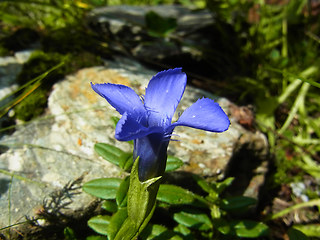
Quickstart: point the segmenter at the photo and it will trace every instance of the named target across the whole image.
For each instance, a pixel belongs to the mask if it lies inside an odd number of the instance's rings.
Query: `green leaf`
[[[139,159],[136,159],[130,176],[130,185],[128,193],[128,214],[131,219],[135,222],[140,232],[146,224],[146,220],[151,218],[152,214],[153,214],[156,198],[158,191],[160,183],[161,176],[156,178],[153,178],[143,182],[140,182],[138,174],[138,167]]]
[[[300,231],[304,234],[309,237],[319,237],[320,235],[320,224],[308,224],[306,225],[294,225],[293,228]]]
[[[121,207],[125,207],[127,204],[127,195],[129,187],[130,179],[130,178],[128,175],[121,183],[116,195],[116,201],[117,205],[121,208]]]
[[[214,183],[214,185],[216,189],[216,190],[219,194],[223,192],[227,187],[231,185],[234,179],[234,177],[229,177],[221,182]]]
[[[127,218],[128,214],[127,213],[127,208],[123,208],[118,210],[111,218],[109,223],[108,228],[107,230],[109,239],[112,240],[114,239],[121,227]]]
[[[153,11],[149,11],[145,16],[145,18],[146,26],[150,35],[156,37],[164,37],[175,30],[177,26],[177,22],[175,18],[170,18],[172,17],[166,18],[161,16],[155,12]]]
[[[217,222],[218,224],[216,225],[218,230],[222,233],[228,235],[249,238],[255,238],[264,236],[268,235],[269,230],[268,226],[263,223],[250,220],[239,220],[225,221],[224,220]]]
[[[242,210],[245,209],[245,211],[248,207],[257,203],[257,200],[253,198],[244,196],[236,196],[238,197],[234,197],[223,199],[222,203],[220,207],[225,210],[228,211]]]
[[[248,220],[244,220],[239,222],[234,226],[236,230],[237,236],[241,237],[254,238],[258,237],[265,236],[268,234],[268,226],[263,223],[259,222],[252,221]]]
[[[74,233],[73,229],[69,228],[71,227],[66,227],[64,230],[64,234],[65,240],[75,240],[77,239]]]
[[[178,224],[174,229],[174,231],[186,237],[191,235],[191,230],[185,226],[181,224]]]
[[[183,161],[180,159],[176,157],[174,157],[170,155],[168,155],[166,167],[165,171],[167,171],[165,172],[173,171],[179,168],[183,165]]]
[[[293,227],[292,229],[291,227],[288,231],[288,235],[290,240],[307,240],[309,239],[305,234],[298,230]]]
[[[131,168],[133,164],[133,155],[132,153],[128,153],[124,152],[124,153],[120,155],[119,160],[119,167],[124,170],[127,171],[129,171]]]
[[[116,194],[120,185],[122,181],[121,179],[117,178],[101,178],[99,179],[95,179],[85,183],[82,188],[85,192],[102,199],[114,199],[116,198]]]
[[[127,205],[128,213],[128,217],[123,224],[115,237],[116,240],[129,240],[133,239],[144,229],[151,218],[153,214],[155,207],[156,196],[158,191],[159,186],[161,177],[153,178],[148,180],[144,182],[140,182],[138,174],[138,167],[139,159],[136,159],[133,166],[130,176],[130,184],[128,192],[128,200]]]
[[[183,239],[172,231],[169,230],[165,227],[160,225],[154,224],[148,224],[147,226],[139,236],[139,239],[144,240],[183,240]]]
[[[101,205],[102,209],[103,209],[109,212],[113,213],[117,212],[118,208],[117,203],[115,201],[111,200],[106,200],[102,203],[102,207]]]
[[[119,117],[113,116],[112,115],[111,120],[112,122],[114,127],[116,127],[117,124],[120,119]]]
[[[131,154],[130,158],[128,158],[123,167],[123,171],[124,170],[128,172],[132,169],[133,163],[134,162],[133,159],[133,155]]]
[[[197,175],[192,175],[193,178],[196,182],[202,189],[203,190],[208,193],[211,194],[209,193],[215,192],[211,186],[210,186],[208,182],[207,182],[201,177]]]
[[[157,199],[159,201],[174,205],[190,205],[201,206],[205,205],[197,200],[202,199],[202,197],[195,194],[189,191],[178,186],[166,184],[161,184],[158,192]]]
[[[85,239],[88,240],[108,240],[108,238],[103,236],[89,236]]]
[[[94,150],[104,159],[118,166],[119,166],[119,163],[121,155],[123,155],[125,152],[118,148],[112,145],[104,143],[96,143],[94,146]]]
[[[193,228],[198,229],[201,231],[206,231],[211,229],[212,228],[212,224],[209,217],[205,213],[201,212],[202,211],[188,209],[174,214],[174,220],[180,224],[184,225],[184,226]]]
[[[102,235],[107,235],[108,233],[107,231],[109,223],[110,223],[110,216],[106,216],[98,215],[99,216],[95,216],[89,219],[88,224],[88,226],[96,232]]]

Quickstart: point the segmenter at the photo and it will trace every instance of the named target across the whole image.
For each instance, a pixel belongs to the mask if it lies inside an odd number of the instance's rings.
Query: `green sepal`
[[[126,171],[130,171],[131,168],[133,164],[133,155],[132,153],[128,153],[126,152],[122,154],[119,158],[119,167],[122,169]]]
[[[127,195],[129,187],[130,179],[130,177],[129,176],[124,179],[123,180],[120,185],[117,192],[116,197],[116,202],[119,208],[120,207],[126,207],[127,203]]]
[[[159,188],[161,176],[159,177],[153,178],[143,182],[140,182],[138,172],[139,159],[136,159],[133,166],[130,177],[130,185],[128,193],[128,216],[136,222],[136,226],[140,228],[141,225],[144,221],[149,215],[153,208],[156,200],[157,193]]]
[[[138,235],[146,226],[153,214],[155,208],[156,196],[159,188],[161,176],[154,178],[148,180],[144,182],[140,182],[138,174],[138,167],[139,159],[136,159],[132,168],[130,179],[130,184],[128,192],[127,208],[128,210],[128,217],[123,224],[114,239],[117,240],[128,240],[135,239]]]
[[[108,235],[107,233],[109,239],[111,240],[115,239],[115,237],[120,229],[127,218],[128,214],[127,213],[127,208],[121,208],[111,217],[107,230]]]

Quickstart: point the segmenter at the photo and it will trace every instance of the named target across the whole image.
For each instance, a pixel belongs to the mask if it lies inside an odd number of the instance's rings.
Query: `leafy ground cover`
[[[35,53],[26,65],[18,78],[20,89],[16,91],[14,100],[1,105],[1,116],[5,116],[9,109],[15,108],[16,117],[26,121],[42,113],[46,105],[46,98],[53,83],[59,80],[62,76],[78,69],[99,63],[102,57],[111,57],[112,53],[108,48],[108,42],[103,42],[84,25],[83,17],[92,7],[119,4],[171,4],[176,3],[195,8],[207,8],[216,15],[218,33],[226,53],[222,59],[212,54],[203,54],[200,60],[208,65],[219,64],[220,73],[216,75],[223,83],[218,86],[221,95],[227,96],[239,104],[252,106],[256,119],[248,127],[253,130],[258,128],[267,135],[270,147],[270,172],[266,187],[262,192],[262,198],[266,200],[260,203],[255,219],[263,222],[259,227],[269,226],[271,239],[300,239],[315,238],[320,235],[319,217],[320,139],[319,55],[320,33],[319,2],[303,0],[294,1],[232,0],[160,0],[156,1],[142,0],[91,0],[84,1],[43,0],[33,1],[6,0],[0,3],[1,22],[0,45],[0,55],[7,55],[19,50],[32,46],[35,42],[41,44],[41,50]],[[176,232],[187,235],[190,231],[204,239],[213,239],[210,231],[213,221],[204,217],[195,218],[181,208],[175,208],[170,212],[164,202],[161,209],[166,209],[166,216],[173,216],[171,224],[178,223],[179,228]],[[149,31],[153,37],[169,38],[175,27],[174,21],[169,22],[149,13],[150,22],[155,21],[159,24],[149,24]],[[65,221],[64,228],[58,228],[66,239],[75,239],[76,229],[72,230],[72,221]],[[206,183],[196,180],[208,195],[216,193],[218,183]],[[232,230],[223,225],[215,229],[221,233],[241,231],[241,224],[234,221]],[[155,228],[160,234],[164,232],[160,218],[155,217]],[[209,70],[198,73],[207,78],[212,77]],[[229,65],[227,60],[237,58],[238,65]],[[236,203],[244,202],[250,205],[250,200],[237,199]],[[210,207],[217,205],[210,197]],[[236,217],[232,214],[227,217],[235,221]],[[197,227],[195,232],[192,221],[196,222]],[[222,201],[223,208],[228,207],[227,203]],[[106,201],[104,207],[110,207]],[[191,46],[198,51],[197,46]],[[236,49],[236,56],[232,55]]]

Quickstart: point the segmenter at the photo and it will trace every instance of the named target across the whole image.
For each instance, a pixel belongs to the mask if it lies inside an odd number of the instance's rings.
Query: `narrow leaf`
[[[223,192],[227,187],[231,185],[234,179],[234,177],[230,177],[221,182],[216,183],[215,185],[217,190],[219,194]]]
[[[309,237],[319,237],[320,235],[320,224],[309,224],[305,225],[294,225],[293,228],[298,230],[300,231],[304,234]]]
[[[113,213],[117,212],[118,208],[117,203],[113,200],[106,200],[102,203],[102,207],[101,205],[102,209],[103,209],[109,212]]]
[[[234,197],[223,199],[221,206],[221,208],[228,211],[232,211],[242,209],[248,209],[246,208],[257,203],[257,200],[253,198],[244,196],[236,196],[238,197]]]
[[[303,233],[299,230],[294,228],[294,227],[290,228],[288,231],[288,235],[290,240],[309,240],[309,238]]]
[[[72,228],[68,227],[67,226],[64,230],[64,239],[67,240],[77,240],[77,239]]]
[[[107,235],[107,230],[110,220],[110,216],[106,216],[98,215],[99,216],[95,216],[89,219],[88,224],[88,226],[94,230],[96,232],[102,235]]]
[[[158,192],[157,199],[159,201],[161,201],[169,204],[178,205],[184,205],[207,206],[202,203],[206,203],[204,199],[202,197],[195,194],[189,191],[178,186],[166,184],[161,184]]]
[[[255,238],[264,236],[268,235],[269,230],[268,226],[263,223],[249,220],[238,220],[228,221],[221,220],[223,221],[218,222],[217,229],[222,233],[228,235],[241,237],[250,238]]]
[[[95,179],[88,182],[83,185],[83,189],[85,192],[102,199],[114,199],[116,198],[116,194],[122,180],[117,178],[103,178],[99,179]]]
[[[212,228],[212,224],[209,217],[204,213],[199,211],[189,209],[188,211],[182,211],[174,214],[174,220],[180,224],[184,225],[184,226],[193,228],[198,229],[202,231],[206,231]]]
[[[268,226],[263,223],[249,220],[242,220],[244,221],[240,221],[233,225],[236,231],[236,235],[240,237],[253,238],[255,238],[265,236],[268,234],[268,230],[269,230]]]
[[[104,159],[118,166],[119,166],[120,156],[125,153],[120,149],[112,145],[104,143],[96,143],[94,146],[94,150]]]
[[[202,189],[203,190],[208,193],[210,193],[214,192],[213,188],[208,184],[210,183],[207,183],[204,179],[197,175],[192,175],[193,178],[196,182]]]
[[[179,168],[183,165],[183,161],[180,159],[176,157],[174,157],[170,155],[168,155],[167,160],[166,168],[165,170],[166,172],[173,171]]]
[[[144,240],[157,240],[155,239],[162,240],[183,240],[182,238],[172,231],[168,230],[167,228],[161,225],[153,224],[149,224],[139,236],[139,239]]]
[[[125,152],[123,153],[119,156],[119,167],[124,170],[126,171],[130,170],[133,164],[133,155],[134,154]]]
[[[85,239],[88,240],[108,240],[107,237],[103,236],[89,236]]]

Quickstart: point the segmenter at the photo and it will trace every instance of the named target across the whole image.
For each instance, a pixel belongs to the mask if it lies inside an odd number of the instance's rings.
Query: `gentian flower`
[[[117,140],[124,141],[134,140],[134,147],[133,156],[135,160],[139,156],[139,163],[138,172],[140,181],[144,181],[162,175],[165,171],[167,156],[167,148],[175,126],[185,126],[204,130],[212,132],[222,132],[228,129],[230,123],[228,117],[217,103],[210,99],[206,98],[202,98],[198,100],[191,106],[185,110],[176,122],[172,122],[172,118],[185,90],[187,79],[186,74],[181,71],[181,67],[160,72],[153,77],[148,84],[144,98],[140,98],[133,89],[123,85],[106,83],[102,84],[91,84],[93,90],[108,101],[122,116],[118,123],[115,130],[115,137]]]

